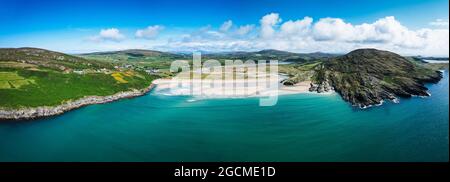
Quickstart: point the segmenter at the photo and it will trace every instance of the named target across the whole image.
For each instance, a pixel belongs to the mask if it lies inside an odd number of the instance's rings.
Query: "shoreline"
[[[152,83],[147,87],[139,90],[135,89],[130,91],[125,91],[119,92],[115,94],[106,96],[86,96],[82,98],[72,101],[68,101],[62,104],[55,106],[42,106],[29,108],[17,109],[0,109],[0,121],[15,120],[30,120],[60,115],[66,112],[86,106],[91,105],[98,104],[102,104],[111,102],[126,98],[132,98],[144,95],[150,91],[156,86]]]
[[[160,92],[165,95],[188,95],[204,97],[209,98],[226,98],[233,97],[240,98],[251,97],[266,96],[274,92],[279,95],[284,95],[306,93],[317,93],[309,91],[310,87],[311,81],[304,81],[291,86],[287,86],[280,84],[276,87],[276,91],[269,88],[259,88],[256,86],[249,86],[245,85],[245,79],[227,80],[221,81],[222,87],[209,87],[209,81],[201,80],[176,80],[176,81],[169,79],[155,79],[152,83],[156,85],[155,91]],[[205,87],[201,86],[191,88],[190,85],[193,84],[202,84],[203,81],[206,86]],[[180,84],[185,86],[178,87]],[[166,94],[163,93],[169,91],[167,92],[171,92]],[[324,92],[325,94],[329,92]]]

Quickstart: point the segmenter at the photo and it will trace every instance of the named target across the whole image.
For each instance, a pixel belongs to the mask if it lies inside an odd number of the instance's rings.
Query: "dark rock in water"
[[[442,77],[441,72],[428,69],[410,62],[405,58],[395,53],[373,49],[359,49],[342,56],[334,58],[324,63],[324,76],[341,96],[345,100],[349,102],[353,105],[363,107],[380,104],[385,99],[394,100],[396,96],[402,97],[421,96],[428,96],[427,88],[423,85],[426,83],[437,83]],[[311,87],[318,92],[324,90],[320,84],[316,89]],[[328,83],[328,81],[322,82],[321,84]]]

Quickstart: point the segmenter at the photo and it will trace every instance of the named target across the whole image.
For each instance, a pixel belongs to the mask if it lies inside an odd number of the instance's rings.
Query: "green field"
[[[21,88],[21,87],[26,85],[35,83],[33,79],[25,79],[25,78],[18,75],[17,72],[0,72],[0,89],[16,89]]]
[[[141,89],[149,86],[154,76],[137,73],[122,77],[125,83],[119,83],[114,77],[109,74],[100,73],[92,74],[65,74],[56,71],[43,69],[39,70],[28,70],[9,68],[0,68],[0,107],[7,108],[33,107],[46,105],[51,106],[60,104],[66,101],[80,98],[87,96],[95,95],[100,96],[111,95],[121,91],[125,91],[133,89]]]
[[[52,106],[60,104],[70,100],[78,99],[87,96],[101,96],[112,95],[121,91],[126,91],[148,87],[157,76],[147,74],[146,72],[130,69],[114,69],[115,64],[94,60],[89,60],[74,56],[42,49],[32,48],[24,48],[12,49],[6,48],[0,50],[0,108],[7,108],[5,109],[44,106]]]

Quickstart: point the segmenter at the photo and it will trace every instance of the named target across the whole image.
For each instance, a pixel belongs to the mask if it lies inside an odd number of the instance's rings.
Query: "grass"
[[[127,83],[129,82],[124,79],[124,75],[126,76],[125,74],[121,74],[120,72],[116,72],[118,73],[114,73],[110,75],[119,83]]]
[[[127,91],[133,89],[141,89],[147,87],[155,77],[150,75],[142,74],[138,74],[143,77],[131,76],[129,72],[130,77],[125,77],[127,83],[118,83],[117,80],[110,75],[101,73],[85,74],[64,74],[60,72],[49,70],[39,70],[41,71],[9,68],[0,68],[0,97],[0,108],[15,108],[44,106],[52,106],[60,104],[67,101],[81,98],[85,96],[90,96],[94,95],[101,96],[111,95],[121,91]],[[21,81],[9,81],[12,79],[18,79]],[[17,89],[10,89],[13,85]],[[4,80],[8,79],[8,85]]]
[[[34,83],[34,80],[30,79],[25,79],[25,78],[18,75],[17,72],[0,72],[0,89],[17,89],[22,87],[23,86]]]
[[[7,89],[11,88],[10,83],[7,81],[0,81],[0,89]]]

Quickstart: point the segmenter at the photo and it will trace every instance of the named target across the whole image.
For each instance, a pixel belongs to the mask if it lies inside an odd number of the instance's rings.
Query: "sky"
[[[343,1],[317,0],[185,0],[144,1],[128,0],[67,1],[45,0],[2,0],[0,4],[0,47],[36,47],[68,53],[81,53],[130,49],[147,49],[176,52],[201,51],[217,52],[238,51],[253,51],[267,49],[275,49],[303,53],[314,52],[345,53],[358,48],[375,48],[397,52],[403,55],[449,56],[449,0],[347,0]]]

